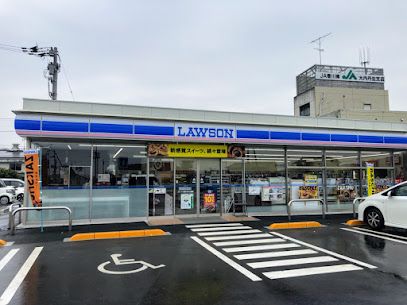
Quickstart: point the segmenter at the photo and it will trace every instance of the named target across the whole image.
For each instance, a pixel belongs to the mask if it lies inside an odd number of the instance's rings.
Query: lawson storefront
[[[15,111],[15,131],[27,140],[27,147],[40,149],[41,177],[41,198],[44,206],[63,205],[70,207],[77,223],[93,221],[131,221],[144,220],[149,217],[184,217],[228,214],[240,209],[242,204],[246,206],[249,215],[286,215],[288,201],[295,199],[323,199],[328,213],[351,212],[353,199],[368,193],[366,174],[367,167],[374,167],[373,191],[379,191],[405,179],[406,167],[407,127],[403,124],[283,116],[120,105],[24,99],[23,109]],[[293,204],[293,211],[300,214],[321,213],[317,202]],[[46,221],[55,221],[65,218],[62,213],[51,211],[43,214]],[[37,223],[37,214],[27,215],[26,223]]]

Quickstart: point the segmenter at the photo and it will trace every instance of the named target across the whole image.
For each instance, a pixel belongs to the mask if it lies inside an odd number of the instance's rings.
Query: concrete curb
[[[359,226],[365,224],[364,222],[357,219],[350,219],[352,220],[348,220],[345,224],[348,226]]]
[[[292,229],[309,228],[322,227],[322,226],[319,222],[315,221],[306,221],[302,222],[292,222],[280,223],[276,223],[270,224],[267,228],[271,230],[282,229]]]
[[[164,231],[160,229],[146,229],[144,230],[140,230],[118,231],[98,232],[82,233],[78,233],[69,238],[67,238],[63,241],[72,241],[70,242],[77,241],[95,240],[104,239],[119,239],[124,238],[143,237],[169,235],[169,233]]]

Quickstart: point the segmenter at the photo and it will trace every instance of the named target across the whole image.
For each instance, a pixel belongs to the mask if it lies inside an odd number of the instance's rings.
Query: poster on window
[[[215,212],[216,210],[216,194],[214,193],[204,193],[203,199],[203,203],[204,209],[208,212]]]
[[[338,185],[337,188],[337,198],[339,202],[346,202],[353,201],[356,197],[356,191],[354,186],[348,185]]]
[[[192,193],[181,193],[180,196],[180,208],[183,209],[192,209],[193,207],[194,198],[194,194]]]
[[[299,198],[302,199],[315,199],[319,198],[319,195],[318,186],[300,186],[299,189]]]

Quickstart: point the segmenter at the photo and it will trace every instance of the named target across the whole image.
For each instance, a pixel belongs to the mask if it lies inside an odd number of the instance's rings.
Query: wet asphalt
[[[343,230],[346,217],[333,217],[323,222],[326,226],[321,228],[307,229],[279,230],[278,233],[377,267],[372,269],[359,266],[361,270],[284,278],[271,280],[262,274],[272,269],[252,269],[243,261],[237,260],[233,253],[229,253],[182,225],[157,227],[171,233],[171,235],[141,238],[71,242],[63,242],[64,238],[79,232],[120,230],[149,228],[145,223],[75,227],[72,233],[66,232],[64,228],[48,228],[41,234],[38,229],[18,230],[15,236],[10,236],[7,231],[0,231],[0,238],[14,242],[13,246],[0,247],[0,262],[13,249],[20,249],[0,272],[0,295],[4,293],[35,247],[44,247],[8,304],[46,305],[51,304],[163,304],[174,305],[189,304],[266,304],[281,305],[302,304],[306,305],[347,304],[407,304],[407,238],[406,231],[386,229],[386,233],[401,236],[396,241]],[[235,269],[193,240],[191,236],[196,236],[231,260],[258,276],[262,281],[253,281]],[[137,269],[142,265],[130,264],[114,265],[111,254],[121,254],[121,259],[143,261],[155,266],[166,265],[157,269],[149,268],[135,273],[125,274],[125,272]],[[261,221],[241,223],[267,233],[266,225],[283,219],[262,217]],[[102,273],[97,267],[105,262],[103,269],[124,274]],[[272,271],[282,271],[299,266],[275,267]],[[354,264],[344,259],[339,259],[336,264]],[[314,263],[312,267],[326,266],[331,263]]]

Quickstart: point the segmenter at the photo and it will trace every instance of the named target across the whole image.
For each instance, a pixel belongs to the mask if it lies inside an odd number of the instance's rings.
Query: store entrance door
[[[220,178],[220,159],[175,159],[175,215],[199,215],[220,213],[221,209],[220,202],[221,189]]]
[[[175,215],[189,215],[198,213],[197,200],[197,161],[199,160],[193,159],[176,159],[175,162],[176,166],[175,167]]]

